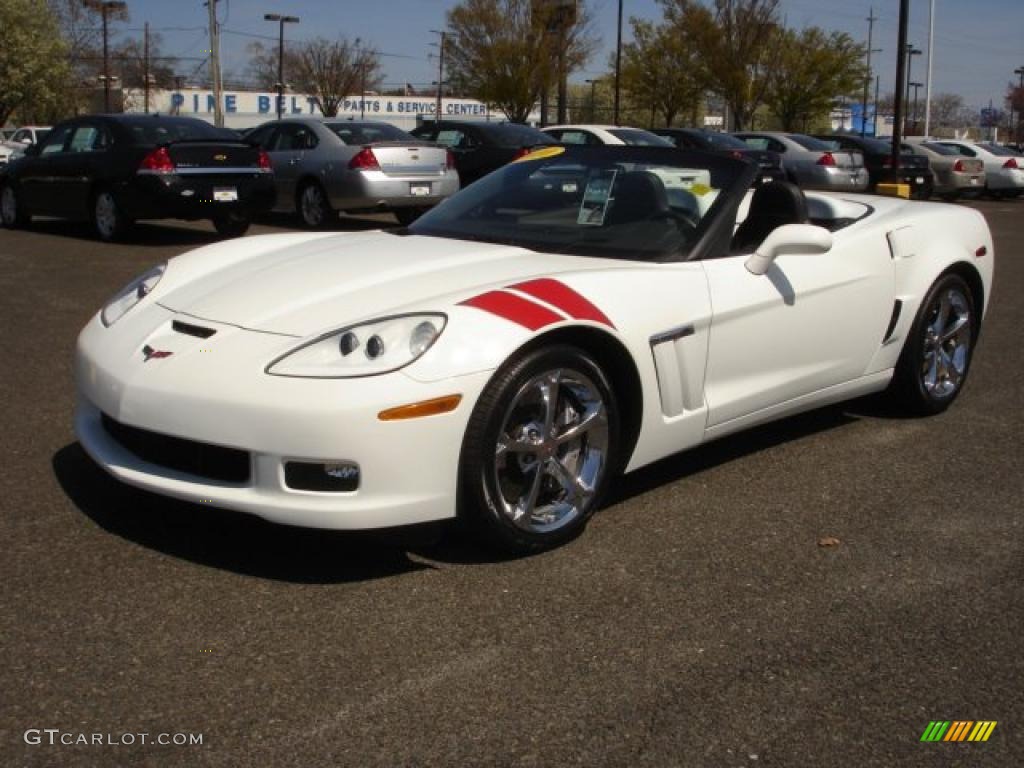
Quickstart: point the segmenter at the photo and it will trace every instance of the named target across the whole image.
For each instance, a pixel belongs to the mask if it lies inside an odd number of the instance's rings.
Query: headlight
[[[408,365],[424,354],[433,344],[443,331],[446,323],[446,316],[442,314],[418,314],[388,317],[333,331],[288,353],[270,364],[265,371],[273,375],[314,378],[348,378],[370,376],[392,372]]]
[[[101,319],[104,325],[108,327],[112,325],[133,307],[145,298],[157,285],[165,272],[166,264],[161,264],[133,280],[105,304],[101,313]]]

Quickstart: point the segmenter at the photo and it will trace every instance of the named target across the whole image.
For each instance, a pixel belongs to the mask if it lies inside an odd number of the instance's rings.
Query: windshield
[[[399,129],[389,124],[379,123],[374,124],[346,122],[336,122],[324,124],[347,145],[362,145],[388,141],[398,141],[402,142],[417,141],[414,137]]]
[[[930,142],[924,142],[920,145],[937,154],[947,156],[957,156],[960,154],[956,150],[941,144]]]
[[[479,126],[479,130],[495,144],[500,147],[513,148],[525,147],[537,145],[550,145],[558,143],[552,137],[531,126],[515,124],[484,125]]]
[[[701,132],[700,135],[708,144],[717,149],[734,149],[744,151],[749,149],[748,145],[739,139],[729,134],[712,132]]]
[[[814,137],[800,134],[788,134],[788,138],[809,151],[832,151],[838,148],[838,144],[833,146]]]
[[[142,146],[151,146],[180,141],[208,140],[213,141],[238,141],[238,134],[234,131],[215,127],[202,121],[185,118],[152,117],[136,119],[122,119],[123,124],[131,134],[133,143]]]
[[[622,259],[686,258],[724,202],[726,192],[735,189],[747,175],[749,166],[743,161],[701,153],[658,148],[598,147],[557,147],[542,149],[483,178],[425,214],[408,229],[414,234],[478,241],[516,246],[538,251]]]
[[[1020,156],[1020,153],[1016,151],[1004,146],[985,143],[977,145],[994,155],[1010,157],[1015,157]]]
[[[645,146],[670,147],[674,146],[671,142],[664,138],[644,130],[638,129],[626,129],[614,128],[607,131],[622,141],[627,145],[634,146]]]

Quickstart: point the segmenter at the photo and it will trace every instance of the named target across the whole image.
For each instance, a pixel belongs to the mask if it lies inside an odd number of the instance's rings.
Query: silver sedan
[[[323,226],[335,217],[336,211],[391,211],[402,225],[410,223],[421,214],[457,191],[459,183],[452,156],[445,148],[419,140],[387,123],[342,120],[334,118],[304,118],[269,122],[245,134],[248,141],[263,148],[271,157],[277,189],[275,211],[297,213],[302,224],[310,229]]]
[[[832,191],[866,191],[869,181],[862,154],[856,151],[836,150],[817,138],[800,133],[767,132],[741,132],[734,134],[753,149],[774,151],[781,155],[784,168],[788,176],[802,188]]]
[[[904,147],[916,154],[928,157],[930,165],[935,177],[934,193],[946,199],[954,199],[964,194],[978,194],[985,189],[985,165],[980,159],[964,157],[954,149],[945,146],[932,139],[921,137],[906,137]]]

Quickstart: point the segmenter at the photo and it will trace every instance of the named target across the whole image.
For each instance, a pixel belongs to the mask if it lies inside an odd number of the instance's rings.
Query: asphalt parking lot
[[[902,419],[873,399],[800,416],[675,457],[623,479],[583,537],[559,550],[525,560],[495,560],[435,528],[388,537],[293,530],[205,507],[162,499],[118,485],[89,461],[72,436],[71,350],[80,327],[112,292],[149,265],[215,239],[210,225],[142,225],[127,245],[103,246],[78,225],[43,221],[30,231],[0,231],[0,314],[5,362],[0,387],[4,403],[0,591],[3,663],[0,669],[0,765],[65,766],[772,766],[1016,766],[1024,760],[1024,514],[1024,361],[1018,335],[1024,304],[1024,200],[969,203],[985,213],[996,237],[996,286],[969,382],[951,411],[929,420]],[[122,734],[202,734],[202,745],[96,744],[25,743],[30,728],[122,740]],[[998,724],[987,743],[920,743],[932,720],[996,720]],[[340,230],[377,226],[385,218],[346,220]]]

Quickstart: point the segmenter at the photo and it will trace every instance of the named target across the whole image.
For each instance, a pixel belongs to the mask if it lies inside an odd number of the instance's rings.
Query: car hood
[[[173,260],[166,275],[172,286],[154,298],[168,309],[197,318],[229,324],[252,330],[303,337],[364,319],[405,311],[439,311],[482,290],[508,281],[578,270],[592,270],[612,263],[589,258],[546,254],[517,247],[434,237],[371,232],[341,234],[299,242],[290,236],[271,236],[285,240],[279,247],[257,249],[258,238],[244,238],[231,247],[237,248],[252,242],[253,255],[226,259],[226,265],[209,270],[209,260],[218,258],[216,252],[200,254],[206,266],[190,277],[186,266],[176,280]]]

